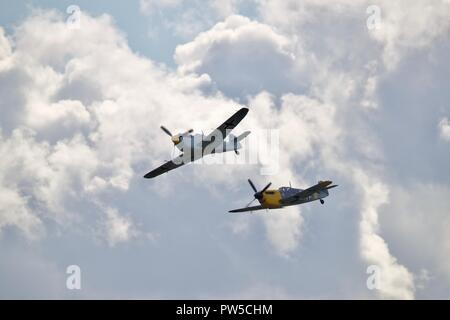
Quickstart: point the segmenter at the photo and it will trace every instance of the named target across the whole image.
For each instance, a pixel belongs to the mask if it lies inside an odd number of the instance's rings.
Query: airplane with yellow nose
[[[228,211],[231,213],[236,213],[254,211],[265,209],[280,209],[289,206],[297,205],[318,200],[319,200],[321,204],[325,204],[323,199],[329,195],[328,189],[337,187],[337,185],[332,185],[332,181],[320,181],[315,185],[306,189],[298,189],[290,187],[281,187],[276,190],[268,190],[273,183],[270,183],[260,191],[258,191],[252,181],[248,179],[249,184],[255,192],[253,200],[244,208]],[[255,200],[259,201],[260,205],[249,207]]]

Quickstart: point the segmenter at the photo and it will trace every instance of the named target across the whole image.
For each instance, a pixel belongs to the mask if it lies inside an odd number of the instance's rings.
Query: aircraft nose
[[[258,192],[254,194],[254,197],[259,200],[263,198],[263,194],[260,192]]]
[[[176,145],[180,143],[181,141],[181,137],[179,136],[173,136],[172,138],[172,142]]]

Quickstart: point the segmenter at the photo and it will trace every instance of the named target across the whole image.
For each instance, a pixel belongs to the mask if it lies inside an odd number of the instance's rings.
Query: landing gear
[[[320,203],[323,205],[324,204],[324,200],[322,199],[320,199]]]

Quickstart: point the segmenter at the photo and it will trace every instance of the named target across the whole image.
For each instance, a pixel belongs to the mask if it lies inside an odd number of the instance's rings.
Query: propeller
[[[169,130],[164,126],[159,127],[168,135],[170,136],[173,143],[175,145],[179,144],[182,140],[182,137],[186,136],[190,134],[195,130],[191,129],[183,133],[175,135],[172,134],[170,130]]]
[[[184,133],[181,134],[181,136],[185,136],[190,134],[193,133],[194,130],[192,129],[190,129]]]
[[[250,185],[256,194],[258,192],[255,186],[251,180],[249,178],[248,181]]]
[[[261,191],[257,191],[257,190],[253,182],[249,179],[248,180],[248,181],[251,187],[255,193],[254,194],[254,199],[246,206],[248,207],[256,200],[261,200],[263,199],[263,195],[266,190],[270,187],[272,183],[270,183],[264,187]]]
[[[172,134],[166,127],[162,126],[160,128],[168,135],[172,137],[173,135]]]

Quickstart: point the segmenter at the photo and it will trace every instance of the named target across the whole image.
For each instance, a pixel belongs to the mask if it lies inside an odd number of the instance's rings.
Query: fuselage
[[[304,190],[288,187],[281,187],[276,190],[268,190],[263,193],[263,197],[259,201],[261,205],[265,208],[272,209],[276,209],[288,206],[296,205],[300,204],[314,201],[322,199],[328,196],[329,192],[326,189],[316,192],[309,196],[304,198],[300,198],[296,201],[288,204],[282,204],[282,200],[294,196]]]
[[[189,151],[193,154],[205,155],[207,154],[227,152],[232,151],[236,151],[242,148],[241,142],[237,141],[236,137],[230,134],[230,136],[217,146],[210,148],[204,148],[204,143],[205,139],[204,135],[200,134],[195,134],[193,135],[188,135],[180,137],[180,142],[176,146],[180,151],[185,152]]]

